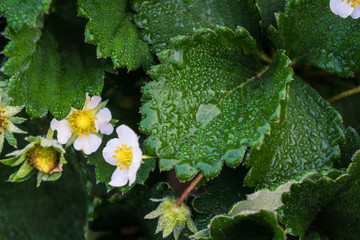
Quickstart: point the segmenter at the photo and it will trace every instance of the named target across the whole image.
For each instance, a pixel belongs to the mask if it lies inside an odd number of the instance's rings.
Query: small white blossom
[[[108,163],[117,167],[112,176],[109,185],[116,187],[124,186],[128,183],[130,185],[134,183],[136,179],[136,175],[139,168],[141,164],[142,156],[142,152],[139,145],[138,138],[135,132],[126,125],[120,125],[116,130],[118,137],[111,140],[107,142],[106,146],[103,150],[103,157]]]
[[[57,138],[60,143],[69,145],[73,143],[76,150],[82,150],[86,154],[90,154],[96,151],[100,146],[102,139],[99,133],[108,135],[113,132],[113,127],[110,122],[112,117],[108,108],[105,108],[106,102],[101,102],[101,97],[97,96],[91,97],[87,96],[85,104],[82,110],[79,110],[72,108],[70,114],[66,118],[59,121],[54,118],[51,122],[51,128],[53,131],[57,130]]]
[[[343,18],[350,16],[355,19],[359,18],[360,16],[360,0],[330,0],[330,7],[331,11],[337,15],[341,16]]]

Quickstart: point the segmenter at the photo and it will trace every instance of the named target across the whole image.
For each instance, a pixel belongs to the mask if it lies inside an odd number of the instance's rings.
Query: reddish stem
[[[189,194],[202,178],[204,176],[200,173],[189,186],[183,193],[180,197],[178,201],[176,202],[176,206],[180,206],[185,199]]]

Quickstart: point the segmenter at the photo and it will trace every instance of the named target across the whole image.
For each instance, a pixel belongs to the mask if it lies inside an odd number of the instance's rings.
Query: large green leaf
[[[234,205],[229,212],[230,215],[237,215],[241,213],[245,213],[249,211],[254,211],[265,210],[274,211],[282,206],[283,204],[281,200],[282,194],[289,191],[292,184],[297,182],[293,180],[279,186],[274,190],[264,189],[257,191],[253,194],[247,195],[247,199],[239,202]]]
[[[360,137],[356,130],[350,127],[346,131],[346,135],[345,133],[346,138],[346,142],[340,145],[341,154],[341,158],[337,161],[336,161],[334,165],[338,168],[344,167],[345,169],[351,163],[352,157],[355,152],[360,149]]]
[[[9,94],[14,100],[14,104],[19,105],[25,104],[26,109],[31,116],[36,117],[44,115],[49,110],[58,119],[64,118],[69,112],[72,106],[80,109],[85,102],[86,92],[96,95],[100,94],[103,84],[103,69],[99,62],[93,56],[93,47],[85,45],[82,38],[81,28],[74,24],[69,24],[56,14],[51,14],[44,25],[39,19],[35,28],[25,25],[16,33],[8,27],[5,31],[5,35],[13,40],[6,47],[4,51],[6,55],[10,58],[3,67],[6,74],[12,76],[9,88]]]
[[[134,70],[141,65],[148,67],[152,61],[152,57],[148,45],[141,41],[138,37],[138,31],[134,25],[129,21],[133,14],[128,11],[128,0],[81,0],[78,2],[79,6],[78,11],[80,15],[89,18],[85,31],[85,39],[86,41],[97,45],[97,56],[102,58],[111,57],[116,68],[122,67],[126,67],[130,70]]]
[[[328,71],[335,73],[341,76],[350,77],[355,73],[360,71],[360,21],[349,18],[344,19],[331,12],[329,5],[329,0],[289,0],[286,4],[286,12],[277,14],[278,31],[273,27],[269,28],[270,37],[277,48],[286,49],[288,55],[293,61],[309,63]]]
[[[0,194],[0,234],[2,240],[27,239],[45,240],[52,239],[73,239],[79,240],[83,239],[82,227],[85,220],[86,210],[85,205],[86,201],[82,184],[77,172],[68,164],[64,166],[64,173],[60,180],[56,182],[43,182],[40,187],[36,188],[36,179],[33,178],[26,182],[19,184],[10,183],[6,181],[13,169],[3,165],[1,167],[0,175],[1,181],[0,185],[1,189]]]
[[[285,234],[283,229],[278,223],[276,216],[273,212],[265,210],[261,210],[259,211],[249,212],[231,216],[232,215],[222,215],[218,216],[211,220],[210,227],[209,236],[206,238],[203,237],[205,236],[197,237],[192,236],[192,239],[226,240],[238,240],[261,239],[268,239],[285,240]]]
[[[274,123],[270,126],[272,130],[270,135],[265,137],[265,143],[260,150],[252,149],[249,156],[246,160],[247,166],[252,167],[246,178],[246,185],[252,186],[265,187],[283,181],[292,179],[301,172],[311,170],[330,168],[333,166],[333,160],[340,157],[340,150],[338,144],[344,141],[344,134],[341,128],[341,116],[323,99],[310,87],[298,77],[295,77],[295,81],[291,82],[288,89],[287,100],[283,103],[280,123]]]
[[[265,133],[270,131],[270,122],[278,120],[280,113],[280,99],[285,98],[285,86],[291,80],[292,72],[288,66],[289,60],[282,50],[278,53],[269,71],[259,70],[258,58],[252,54],[256,49],[256,43],[243,28],[238,28],[235,33],[224,27],[219,27],[214,31],[203,29],[196,31],[193,37],[181,37],[175,40],[174,45],[175,49],[162,52],[160,56],[163,64],[157,66],[152,69],[150,75],[155,81],[149,83],[143,88],[145,98],[151,98],[141,108],[144,117],[140,124],[141,130],[150,135],[146,142],[146,149],[149,154],[160,156],[160,168],[165,171],[174,167],[178,178],[185,180],[194,176],[200,170],[206,178],[212,178],[219,172],[224,162],[231,166],[238,165],[244,154],[247,146],[258,147],[262,144]]]
[[[36,25],[36,20],[41,14],[49,11],[51,0],[29,0],[25,1],[21,0],[2,0],[0,6],[0,15],[5,15],[7,20],[7,24],[11,29],[16,31],[20,29],[24,23],[34,26]]]
[[[187,35],[192,33],[194,28],[214,28],[218,25],[226,26],[234,31],[238,25],[247,29],[256,40],[260,40],[260,35],[259,14],[252,0],[217,0],[215,1],[209,0],[135,0],[133,3],[133,8],[138,12],[135,16],[135,22],[139,27],[144,29],[143,34],[143,38],[153,45],[153,51],[158,52],[171,47],[171,39],[179,35]]]
[[[360,150],[353,156],[353,163],[349,166],[348,171],[344,174],[335,171],[325,174],[313,173],[306,176],[302,179],[301,183],[293,184],[290,192],[284,194],[282,200],[284,204],[278,211],[280,221],[286,225],[286,230],[291,234],[304,237],[310,226],[312,230],[316,230],[331,239],[356,239],[360,234],[358,226],[360,219],[360,206],[359,202],[360,192],[360,184],[359,180],[360,172]]]

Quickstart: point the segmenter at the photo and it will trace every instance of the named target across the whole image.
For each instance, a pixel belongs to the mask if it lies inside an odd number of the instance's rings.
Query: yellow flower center
[[[69,125],[72,129],[71,132],[75,132],[78,133],[79,137],[81,138],[83,133],[89,136],[89,135],[91,131],[96,131],[95,125],[95,121],[96,117],[92,114],[92,110],[90,109],[88,110],[79,110],[73,111],[73,113],[69,116],[68,117]]]
[[[356,4],[359,4],[360,6],[360,0],[342,0],[342,2],[347,1],[348,4],[351,4],[351,7],[355,7]]]
[[[56,171],[61,171],[61,168],[59,167],[60,157],[60,153],[57,151],[52,147],[43,147],[39,145],[35,145],[28,153],[28,161],[29,159],[31,165],[40,171],[46,174],[51,174]]]
[[[131,165],[133,156],[132,149],[132,147],[128,147],[126,144],[122,144],[121,147],[117,147],[117,148],[114,152],[116,155],[111,156],[116,159],[115,163],[118,168],[121,169],[125,169],[129,167]]]

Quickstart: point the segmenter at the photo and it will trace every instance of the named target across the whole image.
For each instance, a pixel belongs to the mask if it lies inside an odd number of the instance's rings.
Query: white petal
[[[100,121],[105,121],[109,122],[112,118],[110,110],[107,108],[102,108],[98,113],[96,116],[96,118]]]
[[[98,136],[93,134],[88,135],[90,136],[84,135],[83,134],[81,138],[79,137],[75,140],[74,145],[74,147],[75,149],[80,151],[81,150],[86,154],[88,155],[94,152],[98,149],[101,144],[102,139]]]
[[[340,0],[330,0],[330,8],[332,12],[344,18],[348,17],[354,10],[354,9],[355,8],[351,7],[351,3],[347,3],[347,0],[344,1]]]
[[[101,101],[101,97],[99,96],[94,96],[89,99],[89,97],[87,97],[87,100],[86,100],[84,108],[89,109],[94,109]]]
[[[118,146],[121,146],[121,143],[119,139],[118,138],[114,138],[107,142],[107,143],[104,149],[103,150],[103,156],[106,162],[107,162],[112,165],[115,165],[116,158],[113,158],[114,154],[115,155],[114,151],[116,150]]]
[[[127,169],[123,169],[121,170],[117,168],[114,172],[109,183],[109,185],[116,187],[120,187],[126,185],[128,181],[128,171]]]
[[[105,123],[107,122],[100,124],[99,125],[99,129],[102,134],[109,135],[113,132],[114,128],[111,123]]]
[[[111,113],[109,109],[108,108],[104,108],[100,110],[96,116],[97,120],[95,120],[95,125],[98,131],[99,129],[102,134],[110,135],[113,131],[114,128],[110,122],[111,118]]]
[[[50,125],[50,126],[53,131],[57,130],[57,138],[59,142],[59,143],[64,144],[68,141],[72,134],[71,132],[72,128],[69,126],[69,122],[65,119],[63,119],[59,121],[54,118],[51,122]]]
[[[135,182],[137,175],[137,171],[139,170],[141,163],[142,157],[142,153],[140,148],[133,148],[133,157],[131,165],[129,167],[129,174],[128,172],[129,178],[129,185],[130,185]]]
[[[356,5],[353,12],[352,11],[351,17],[355,19],[359,18],[360,16],[360,5],[358,4],[356,4]]]
[[[116,131],[120,140],[122,141],[126,141],[127,144],[133,147],[138,146],[139,146],[138,139],[137,135],[136,134],[132,129],[125,125],[119,125],[121,126],[117,127]]]

